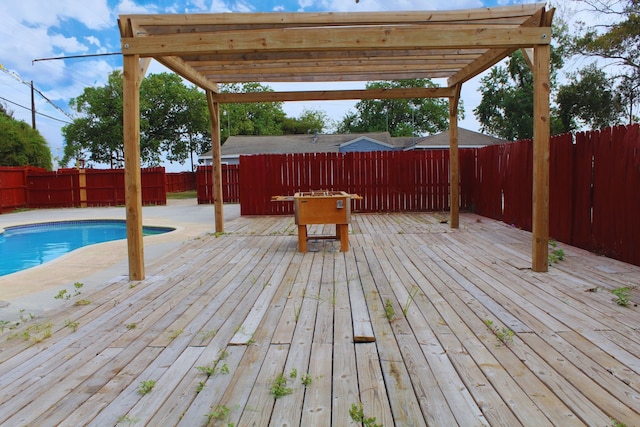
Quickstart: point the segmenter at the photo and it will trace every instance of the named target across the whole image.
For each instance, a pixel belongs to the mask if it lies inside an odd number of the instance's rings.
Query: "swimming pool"
[[[0,276],[20,271],[43,264],[81,247],[126,238],[126,222],[122,220],[80,220],[78,221],[69,221],[42,223],[8,227],[4,231],[0,228]],[[144,226],[143,231],[143,236],[166,233],[175,230],[169,227],[152,227]]]

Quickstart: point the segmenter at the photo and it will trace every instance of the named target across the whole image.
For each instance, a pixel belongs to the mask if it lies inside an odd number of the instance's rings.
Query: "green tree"
[[[52,170],[52,158],[50,149],[46,141],[38,131],[32,128],[26,123],[22,121],[14,119],[12,115],[4,106],[0,105],[0,166],[34,166],[44,168],[48,170]]]
[[[259,103],[223,104],[220,109],[221,125],[221,138],[223,143],[229,135],[279,135],[283,134],[282,125],[286,117],[282,107],[283,102],[263,102]],[[221,92],[226,93],[269,92],[273,91],[270,87],[262,85],[258,83],[246,83],[242,84],[227,84],[221,85]]]
[[[610,76],[618,81],[617,91],[621,96],[630,123],[634,120],[634,106],[640,105],[640,0],[578,0],[592,16],[597,17],[597,24],[593,25],[580,22],[577,33],[572,40],[572,53],[577,55],[603,58],[607,64],[617,66],[612,68]]]
[[[569,83],[560,87],[557,95],[558,113],[565,132],[572,131],[585,126],[591,129],[600,129],[618,123],[621,111],[620,98],[615,95],[612,81],[606,76],[605,72],[598,68],[595,64],[592,64],[569,76]]]
[[[298,118],[292,118],[286,117],[282,124],[282,134],[298,134],[323,133],[327,125],[329,120],[326,113],[320,110],[307,109],[305,108]]]
[[[204,145],[203,140],[210,135],[210,127],[205,95],[194,87],[186,87],[180,77],[171,73],[161,73],[148,75],[141,83],[140,92],[140,152],[142,164],[149,166],[158,165],[163,156],[172,161],[183,163]],[[71,100],[70,105],[82,116],[61,129],[65,139],[64,154],[61,164],[67,164],[74,159],[87,159],[96,163],[108,164],[112,167],[122,167],[124,163],[122,92],[122,72],[116,69],[109,77],[106,86],[85,88],[83,94]]]
[[[83,115],[61,129],[65,139],[64,154],[60,164],[65,165],[76,159],[83,159],[98,163],[108,164],[112,167],[122,167],[124,159],[123,130],[122,71],[116,70],[109,75],[107,84],[102,87],[89,87],[84,89],[83,94],[71,100],[69,106]],[[147,151],[141,148],[142,153]]]
[[[190,161],[192,171],[195,170],[194,156],[208,151],[211,147],[211,121],[207,104],[206,95],[195,86],[193,86],[187,89],[185,102],[187,107],[182,121],[182,125],[179,130],[181,136],[179,141],[174,144],[171,148],[166,148],[167,152],[167,157],[169,160],[183,162],[187,155]]]
[[[187,159],[191,159],[191,165],[193,170],[193,152],[200,154],[203,147],[211,144],[204,141],[210,138],[210,118],[205,94],[194,86],[187,87],[178,75],[171,73],[151,74],[142,81],[140,90],[141,94],[141,150],[144,146],[149,152],[140,154],[152,164],[159,164],[162,155],[171,161],[183,164]]]
[[[355,106],[356,112],[348,112],[337,125],[337,133],[360,133],[389,131],[392,136],[406,136],[432,134],[448,129],[448,120],[449,116],[448,101],[442,99],[422,98],[408,99],[361,100]],[[366,89],[421,88],[438,87],[428,79],[412,79],[404,80],[373,82],[366,84]],[[461,105],[460,112],[463,117],[464,113]]]
[[[523,55],[522,51],[518,50],[509,57],[506,64],[493,67],[488,74],[481,78],[479,90],[482,95],[481,103],[474,109],[474,114],[480,123],[482,131],[506,140],[518,140],[531,138],[533,134],[533,74]],[[558,47],[552,46],[551,53],[551,75],[550,82],[552,93],[557,87],[556,73],[563,65],[563,54],[565,50],[562,44]],[[562,124],[556,112],[552,108],[551,115],[551,134],[562,133]],[[562,35],[567,27],[553,27],[561,34],[558,39],[563,40]]]

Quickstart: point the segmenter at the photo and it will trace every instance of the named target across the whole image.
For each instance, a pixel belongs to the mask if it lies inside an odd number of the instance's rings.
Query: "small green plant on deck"
[[[284,396],[289,395],[293,393],[293,389],[287,386],[287,380],[285,376],[281,373],[275,378],[270,389],[271,392],[275,399],[277,399]]]
[[[294,305],[294,315],[295,323],[297,324],[299,319],[301,308],[301,304],[299,307],[295,302]]]
[[[359,405],[352,404],[350,409],[349,414],[352,420],[357,423],[361,423],[365,427],[383,427],[383,424],[376,424],[376,417],[366,417],[363,411],[363,405],[360,401]]]
[[[384,308],[385,316],[390,322],[395,316],[395,311],[391,302],[390,299],[386,299],[385,301]]]
[[[627,427],[627,424],[624,423],[616,420],[614,419],[612,419],[612,427]]]
[[[179,336],[184,332],[183,329],[177,329],[179,330],[175,330],[169,331],[169,338],[172,340],[176,339]]]
[[[214,420],[223,421],[227,419],[230,413],[230,409],[225,405],[217,405],[210,413],[206,414],[207,419],[209,424],[212,420]]]
[[[221,365],[219,363],[229,356],[227,350],[222,349],[218,352],[218,356],[210,365],[204,366],[197,366],[196,369],[203,373],[208,377],[209,377],[217,373],[227,374],[231,373],[226,362]]]
[[[36,323],[28,325],[22,332],[17,332],[10,335],[7,339],[15,338],[16,337],[20,337],[26,341],[31,341],[34,343],[39,343],[48,338],[52,337],[52,330],[53,324],[50,322],[46,323]]]
[[[411,304],[414,300],[419,290],[419,288],[417,287],[413,287],[402,309],[402,311],[405,318],[407,315],[408,310]]]
[[[134,418],[124,415],[125,416],[120,416],[118,419],[118,423],[124,424],[125,423],[131,425],[132,425],[139,422],[141,420],[138,418]]]
[[[23,323],[25,323],[31,320],[35,319],[35,315],[31,313],[26,313],[25,309],[19,309],[19,320],[15,321],[1,320],[0,323],[0,333],[4,332],[5,328],[6,329],[12,330],[18,327]]]
[[[548,258],[548,262],[550,266],[553,263],[557,263],[565,258],[565,254],[563,250],[564,249],[557,248],[557,242],[553,240],[550,240],[549,243],[550,248],[550,252]]]
[[[511,344],[513,340],[513,336],[515,335],[514,331],[507,327],[500,328],[494,324],[493,320],[487,319],[483,321],[487,327],[491,330],[498,339],[506,345]]]
[[[630,288],[628,287],[619,287],[617,288],[611,290],[611,291],[616,297],[617,298],[613,301],[617,304],[621,306],[625,307],[629,305],[630,293]]]
[[[79,325],[79,322],[75,321],[70,321],[72,320],[68,319],[65,322],[65,326],[71,329],[72,329],[73,332],[76,332]]]
[[[313,379],[309,373],[305,374],[301,377],[301,383],[306,387],[308,387],[313,381]]]
[[[145,380],[140,383],[140,384],[138,388],[139,393],[143,395],[145,395],[151,392],[155,386],[157,381],[153,380]]]
[[[202,340],[213,338],[217,335],[217,330],[215,329],[210,329],[212,330],[200,332],[201,341]]]
[[[74,297],[78,296],[82,293],[81,290],[83,286],[83,283],[77,282],[75,282],[74,285],[75,290],[73,294],[66,289],[64,289],[60,290],[56,296],[54,296],[55,299],[68,300]]]

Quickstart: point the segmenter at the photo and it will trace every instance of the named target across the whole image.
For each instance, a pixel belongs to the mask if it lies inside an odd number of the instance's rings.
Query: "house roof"
[[[460,148],[471,148],[506,143],[508,141],[477,132],[462,128],[458,128],[458,144]],[[415,148],[421,149],[434,148],[449,148],[450,142],[449,130],[436,134],[422,137],[416,141]]]
[[[341,145],[349,143],[364,137],[370,140],[388,145],[395,145],[387,131],[379,133],[349,134],[309,134],[266,136],[232,136],[227,139],[221,148],[221,156],[233,156],[255,154],[286,154],[320,152],[338,152]],[[211,150],[199,157],[204,158],[211,158]]]
[[[235,157],[241,155],[264,154],[285,154],[321,152],[339,152],[340,148],[364,139],[372,143],[376,143],[397,149],[406,149],[449,148],[449,130],[441,133],[424,137],[391,137],[388,132],[353,134],[321,134],[262,136],[245,136],[241,135],[229,137],[221,148],[221,156],[226,157]],[[505,143],[506,141],[459,127],[459,147],[478,147],[496,144]],[[211,150],[198,157],[202,159],[211,157]]]

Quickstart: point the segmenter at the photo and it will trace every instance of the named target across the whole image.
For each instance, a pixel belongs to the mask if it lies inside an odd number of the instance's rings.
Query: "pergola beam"
[[[310,27],[279,29],[268,29],[260,31],[223,31],[219,33],[197,33],[156,35],[149,37],[126,37],[121,40],[122,53],[127,55],[136,54],[143,56],[167,56],[190,55],[202,53],[255,52],[257,45],[262,52],[278,52],[307,51],[387,49],[436,48],[456,49],[477,47],[492,48],[512,48],[529,47],[542,43],[549,43],[549,37],[545,38],[546,29],[537,27],[497,28],[488,28],[482,25],[437,25],[412,25],[349,27],[336,27],[331,29]]]
[[[453,96],[455,92],[455,88],[415,88],[407,89],[403,88],[401,89],[374,89],[352,90],[328,91],[299,91],[265,92],[229,93],[218,93],[213,96],[215,101],[219,103],[243,103],[266,102],[307,101],[323,101],[344,100],[367,99],[400,99],[423,98],[440,98]]]
[[[153,28],[163,28],[163,33],[170,32],[175,33],[204,26],[209,31],[220,31],[225,29],[234,28],[252,29],[308,25],[353,25],[399,23],[406,24],[426,22],[467,23],[465,22],[487,23],[496,18],[500,18],[502,22],[508,22],[519,23],[522,17],[527,17],[536,11],[544,7],[545,2],[512,6],[502,6],[487,8],[466,9],[439,11],[374,12],[294,13],[260,13],[188,14],[147,14],[123,15],[121,19],[135,19],[136,24],[132,33],[146,35],[153,34]]]
[[[208,90],[213,92],[217,92],[217,85],[187,64],[178,57],[170,56],[165,56],[156,58],[161,64],[198,86],[205,90]]]

